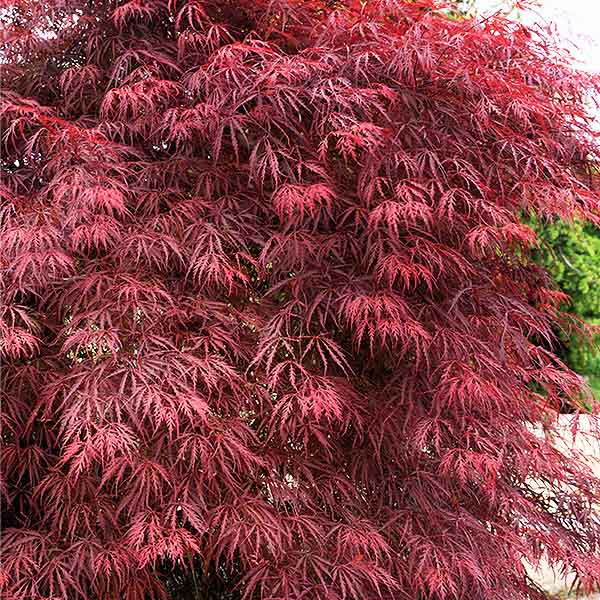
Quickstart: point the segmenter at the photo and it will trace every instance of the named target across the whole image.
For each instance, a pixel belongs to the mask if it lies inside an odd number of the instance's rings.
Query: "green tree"
[[[600,230],[592,225],[573,222],[558,221],[550,224],[536,224],[541,243],[539,258],[540,262],[552,275],[560,289],[570,296],[569,310],[592,326],[600,326]],[[593,342],[574,335],[565,341],[564,358],[574,370],[587,377],[596,394],[600,397],[600,353],[597,346],[600,342],[600,333],[595,335]]]

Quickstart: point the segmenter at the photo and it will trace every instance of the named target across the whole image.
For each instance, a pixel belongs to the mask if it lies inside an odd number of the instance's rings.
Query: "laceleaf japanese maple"
[[[543,596],[522,567],[544,555],[588,589],[600,582],[600,483],[583,463],[555,450],[551,437],[532,433],[539,426],[552,435],[559,410],[582,401],[585,386],[551,352],[556,329],[576,326],[556,308],[565,300],[530,256],[536,235],[519,221],[523,213],[598,221],[598,197],[591,180],[598,143],[584,108],[594,81],[575,71],[548,37],[502,19],[452,21],[434,1],[195,0],[53,1],[13,0],[4,5],[2,148],[2,581],[3,598],[89,600],[179,597],[280,600],[523,599]]]

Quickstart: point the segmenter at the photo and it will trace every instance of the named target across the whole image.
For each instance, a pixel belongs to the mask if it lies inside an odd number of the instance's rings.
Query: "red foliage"
[[[527,257],[536,236],[518,221],[522,212],[597,219],[599,194],[590,191],[596,143],[585,122],[585,97],[593,82],[573,70],[545,37],[497,17],[483,22],[450,20],[429,1],[222,0],[16,1],[5,7],[2,125],[2,314],[3,598],[134,599],[198,593],[199,597],[283,600],[518,599],[542,597],[523,571],[521,557],[535,561],[544,553],[588,587],[600,582],[600,482],[530,430],[536,424],[552,431],[558,410],[580,401],[583,383],[550,352],[556,325],[568,326],[550,281]]]

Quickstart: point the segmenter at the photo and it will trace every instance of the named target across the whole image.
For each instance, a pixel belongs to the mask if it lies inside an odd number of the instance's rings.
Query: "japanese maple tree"
[[[522,566],[543,556],[589,589],[600,582],[600,483],[582,461],[559,452],[551,443],[559,410],[588,403],[584,382],[552,354],[555,332],[579,327],[558,309],[565,298],[530,257],[537,236],[519,220],[523,214],[598,221],[597,141],[585,108],[594,80],[576,71],[547,36],[501,18],[454,20],[434,0],[93,0],[11,0],[3,3],[1,272],[2,432],[2,594],[4,599],[139,600],[164,596],[277,600],[512,600],[543,597]]]

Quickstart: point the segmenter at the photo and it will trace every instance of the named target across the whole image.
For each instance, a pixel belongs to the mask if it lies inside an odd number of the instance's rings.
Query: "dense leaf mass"
[[[451,21],[431,0],[206,0],[53,0],[4,2],[2,137],[1,281],[3,562],[0,579],[5,599],[138,600],[172,595],[273,600],[463,599],[500,600],[542,597],[520,562],[547,554],[552,563],[576,574],[586,588],[600,582],[600,484],[580,461],[572,461],[532,430],[537,424],[552,432],[559,409],[582,401],[583,382],[552,355],[553,330],[571,326],[557,308],[564,298],[529,257],[537,236],[518,219],[523,212],[598,220],[598,196],[591,182],[596,145],[584,107],[592,81],[572,69],[545,36],[499,18]]]

